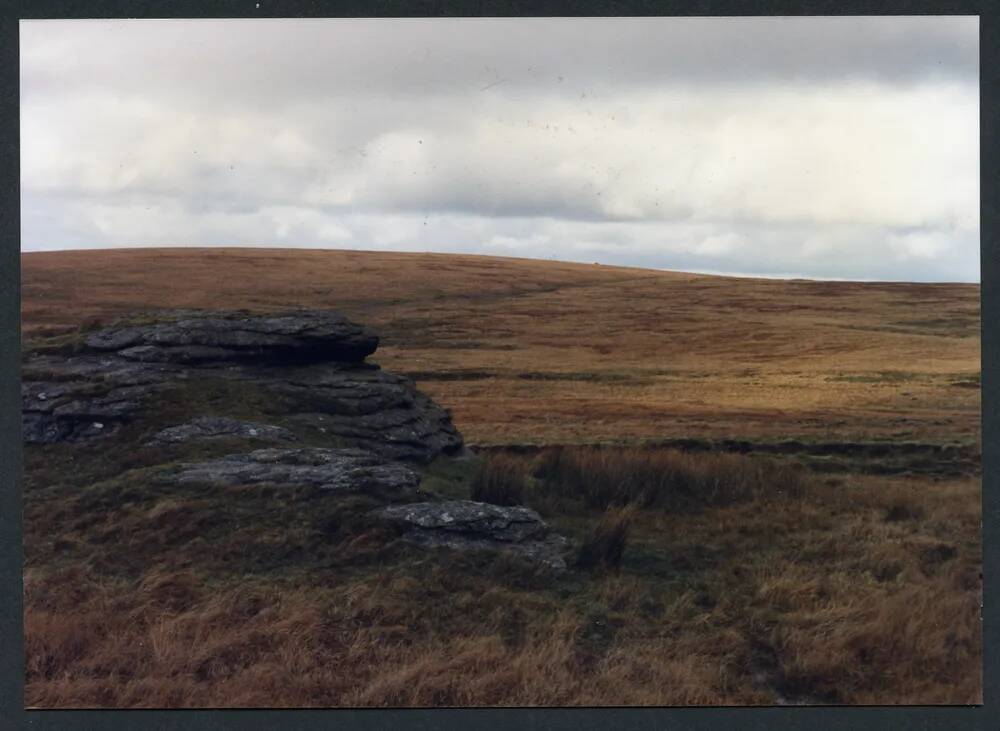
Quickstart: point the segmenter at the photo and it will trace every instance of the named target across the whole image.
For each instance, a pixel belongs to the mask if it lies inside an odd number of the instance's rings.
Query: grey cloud
[[[975,18],[758,18],[754,19],[602,19],[94,22],[31,22],[22,25],[22,235],[25,248],[195,244],[244,244],[456,251],[534,256],[668,268],[857,278],[978,279],[977,22]]]
[[[805,83],[865,79],[898,83],[937,77],[976,82],[978,75],[978,21],[976,17],[757,18],[721,19],[695,18],[569,19],[305,19],[226,21],[35,21],[22,24],[22,45],[28,47],[21,82],[28,92],[102,85],[112,78],[122,92],[143,93],[152,88],[200,103],[268,105],[311,94],[330,103],[343,102],[341,94],[417,96],[540,88],[568,98],[606,93],[627,86],[720,83],[730,85],[758,82]]]

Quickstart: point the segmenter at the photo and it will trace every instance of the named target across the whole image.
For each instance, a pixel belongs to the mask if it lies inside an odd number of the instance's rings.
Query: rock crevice
[[[194,419],[184,424],[164,429],[157,433],[147,444],[154,446],[185,443],[192,440],[235,438],[284,441],[293,441],[296,437],[287,429],[267,424],[236,420],[224,417],[207,416]]]

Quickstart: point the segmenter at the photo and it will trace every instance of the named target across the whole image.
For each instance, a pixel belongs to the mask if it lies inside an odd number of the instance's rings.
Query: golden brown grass
[[[799,465],[777,462],[764,458],[748,458],[742,455],[721,453],[687,453],[672,449],[569,448],[544,449],[535,459],[534,468],[541,490],[566,498],[582,500],[590,507],[603,508],[633,504],[677,510],[725,505],[756,498],[762,503],[799,498],[805,488],[805,472]]]
[[[214,577],[189,569],[152,566],[132,578],[116,578],[76,565],[29,569],[25,579],[28,705],[46,707],[332,706],[746,704],[785,702],[874,703],[970,703],[980,701],[980,596],[977,485],[973,480],[938,483],[851,477],[841,484],[816,481],[802,497],[765,505],[753,500],[688,515],[633,508],[628,545],[617,573],[584,573],[566,583],[507,574],[499,563],[480,569],[431,556],[411,566],[388,562],[379,570]],[[921,503],[925,518],[886,522],[885,510],[906,492]],[[603,520],[599,514],[578,524],[584,536]],[[170,551],[189,554],[183,543]],[[572,534],[575,522],[560,524]]]
[[[445,705],[690,705],[800,703],[973,703],[981,701],[980,485],[977,477],[857,475],[849,459],[828,475],[804,471],[783,459],[638,448],[641,442],[677,437],[856,442],[976,443],[980,423],[978,286],[767,281],[487,257],[323,251],[183,249],[23,254],[23,327],[27,343],[68,333],[67,341],[118,314],[156,307],[233,308],[336,307],[385,336],[374,359],[387,369],[412,373],[423,389],[450,409],[469,442],[494,445],[619,443],[623,449],[578,447],[490,457],[473,489],[474,464],[430,472],[422,487],[448,496],[523,502],[580,546],[590,537],[609,536],[598,552],[616,571],[573,568],[561,579],[544,578],[501,560],[416,551],[364,517],[373,502],[318,499],[306,491],[155,489],[143,471],[165,457],[124,446],[81,460],[74,448],[28,448],[25,457],[25,617],[28,705],[43,707],[139,707]],[[209,389],[241,415],[254,416],[255,401]],[[164,418],[184,409],[165,403]]]
[[[518,505],[522,502],[525,485],[527,467],[523,461],[503,454],[494,454],[481,461],[480,465],[472,477],[470,488],[470,495],[472,500],[504,506]]]
[[[452,410],[469,442],[480,444],[630,442],[668,437],[817,438],[856,441],[876,438],[919,441],[978,441],[980,398],[975,383],[980,367],[978,285],[793,281],[731,278],[557,262],[458,255],[271,249],[143,249],[22,254],[22,323],[27,338],[150,307],[243,308],[258,311],[295,307],[335,307],[380,331],[384,342],[374,359],[390,370],[414,373],[423,389]]]
[[[628,504],[621,507],[609,507],[601,520],[593,530],[583,541],[577,557],[577,566],[584,568],[604,567],[616,569],[620,566],[626,546],[636,509],[634,504]]]

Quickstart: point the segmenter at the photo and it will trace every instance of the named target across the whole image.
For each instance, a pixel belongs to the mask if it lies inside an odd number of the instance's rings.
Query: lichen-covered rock
[[[548,532],[548,528],[537,513],[529,508],[518,506],[500,506],[488,503],[464,500],[441,501],[393,505],[382,510],[379,515],[388,521],[419,529],[449,533],[469,534],[502,542],[518,542],[543,536]]]
[[[24,440],[28,443],[74,442],[112,434],[139,410],[143,400],[163,386],[165,375],[153,371],[140,376],[131,369],[117,370],[113,368],[102,370],[100,363],[61,362],[53,357],[45,357],[44,363],[34,362],[35,371],[29,366],[22,371],[22,428]],[[31,380],[35,373],[47,380]]]
[[[354,449],[302,448],[298,449],[263,449],[244,454],[234,454],[218,459],[195,463],[186,463],[158,477],[161,483],[178,484],[250,485],[265,484],[281,487],[311,486],[328,491],[373,493],[388,492],[415,492],[419,483],[419,477],[415,471],[404,464],[387,460],[364,450]]]
[[[201,313],[186,311],[165,322],[111,327],[88,335],[82,351],[70,356],[36,355],[22,365],[22,419],[25,442],[43,444],[66,441],[81,441],[118,433],[121,426],[141,417],[150,396],[204,378],[237,380],[273,399],[267,412],[284,414],[288,425],[309,432],[311,439],[329,437],[331,447],[355,446],[389,458],[428,463],[440,454],[460,452],[463,442],[448,413],[419,390],[410,379],[382,371],[378,366],[361,361],[377,347],[378,337],[334,312],[318,311],[255,317],[233,313]]]
[[[152,362],[198,363],[202,362],[247,360],[266,361],[318,361],[331,360],[359,362],[375,351],[378,345],[377,336],[333,311],[304,311],[271,316],[251,316],[225,312],[153,323],[104,329],[89,336],[85,341],[86,348],[97,351],[113,351],[127,359]]]
[[[272,425],[236,420],[224,417],[208,416],[194,419],[187,423],[164,429],[158,432],[148,444],[157,445],[176,444],[196,440],[228,437],[267,440],[294,440],[294,435],[287,429]]]
[[[391,458],[428,462],[441,453],[449,454],[461,450],[463,439],[452,423],[450,414],[424,394],[407,378],[377,369],[346,368],[321,365],[287,370],[281,377],[270,382],[266,389],[276,396],[290,414],[289,421],[338,438],[344,442],[377,452]]]
[[[483,550],[507,553],[540,566],[557,571],[566,570],[565,554],[568,547],[568,539],[550,531],[548,526],[534,510],[518,506],[508,507],[463,500],[392,505],[375,512],[378,517],[399,527],[407,540],[425,546],[442,546],[457,550]]]

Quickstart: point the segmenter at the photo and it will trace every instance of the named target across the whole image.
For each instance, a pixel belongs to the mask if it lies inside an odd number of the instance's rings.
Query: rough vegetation
[[[506,456],[501,453],[493,455],[490,459],[482,460],[479,467],[473,476],[470,487],[472,499],[497,505],[519,505],[522,501],[525,488],[527,469],[524,460]]]
[[[977,291],[963,287],[733,280],[601,267],[453,257],[304,252],[184,250],[24,256],[25,550],[26,705],[42,707],[629,705],[968,703],[981,700],[979,408],[978,383]],[[299,316],[287,303],[319,310],[333,307],[380,333],[377,369],[356,348],[342,358],[318,342],[266,353],[242,340],[182,342],[175,323],[209,312],[224,321]],[[485,448],[466,455],[448,410],[465,435]],[[354,326],[354,343],[375,337],[367,327]],[[419,374],[419,387],[393,371]]]
[[[609,508],[592,533],[582,542],[576,564],[583,568],[591,568],[600,566],[616,568],[621,564],[631,524],[635,514],[635,505],[629,504],[620,508]]]
[[[590,507],[599,509],[634,504],[647,508],[656,507],[677,511],[728,505],[756,498],[762,503],[800,499],[805,488],[805,470],[797,463],[778,463],[768,459],[748,460],[740,455],[720,453],[686,453],[676,450],[588,448],[555,448],[542,451],[535,459],[534,471],[544,491],[565,498],[581,500]]]

